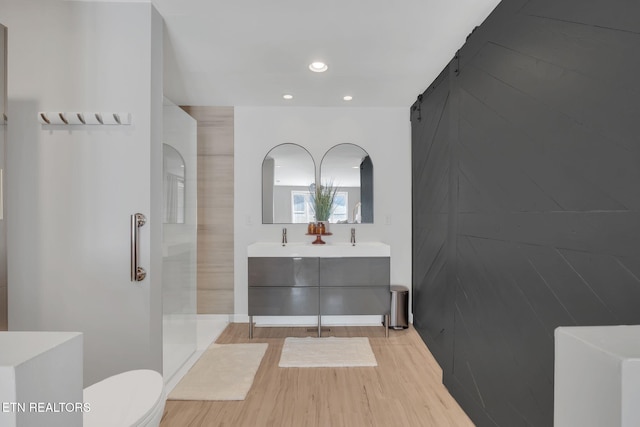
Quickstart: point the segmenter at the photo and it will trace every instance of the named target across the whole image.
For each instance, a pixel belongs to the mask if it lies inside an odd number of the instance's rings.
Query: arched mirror
[[[183,158],[177,150],[168,144],[163,144],[163,165],[164,209],[164,223],[185,223],[185,163]]]
[[[262,204],[263,210],[262,214],[263,224],[274,224],[307,223],[313,220],[313,211],[310,205],[310,186],[315,183],[315,164],[312,157],[308,151],[299,145],[291,143],[287,143],[276,146],[268,152],[263,161],[262,168]]]
[[[354,144],[345,143],[334,146],[323,157],[320,168],[320,182],[322,186],[332,185],[336,188],[333,211],[329,219],[330,223],[373,223],[373,165],[370,157],[364,149]]]

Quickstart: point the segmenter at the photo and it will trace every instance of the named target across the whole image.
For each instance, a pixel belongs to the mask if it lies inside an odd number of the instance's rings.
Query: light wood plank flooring
[[[280,427],[323,426],[421,426],[474,426],[441,383],[441,370],[415,330],[390,331],[390,337],[385,339],[383,327],[331,327],[331,332],[324,332],[322,336],[368,336],[378,363],[378,367],[354,368],[279,368],[278,364],[285,336],[315,336],[305,328],[256,328],[253,341],[248,339],[248,324],[229,324],[216,342],[221,344],[255,342],[267,342],[269,346],[250,391],[244,401],[225,402],[215,401],[167,401],[161,427],[220,426],[276,426]]]

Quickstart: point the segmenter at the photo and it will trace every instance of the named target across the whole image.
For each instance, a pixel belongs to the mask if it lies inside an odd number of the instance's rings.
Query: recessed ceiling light
[[[347,95],[343,97],[343,100],[346,101],[350,101],[354,98],[352,96],[348,95]]]
[[[293,95],[289,94],[284,94],[283,97],[284,98],[282,99],[289,100],[293,99]]]
[[[327,64],[323,62],[317,61],[318,62],[314,62],[309,65],[309,69],[314,72],[325,72],[328,68]]]

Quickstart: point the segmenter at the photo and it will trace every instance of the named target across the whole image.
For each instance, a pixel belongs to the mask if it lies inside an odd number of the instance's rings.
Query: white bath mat
[[[244,400],[253,383],[254,378],[268,346],[267,342],[253,344],[212,344],[170,393],[168,399],[173,400]]]
[[[290,337],[285,339],[279,364],[280,367],[350,367],[377,366],[377,362],[367,337],[347,338],[330,337],[324,338],[296,338]]]

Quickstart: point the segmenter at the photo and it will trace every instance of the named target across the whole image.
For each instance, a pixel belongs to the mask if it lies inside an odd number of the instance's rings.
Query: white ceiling
[[[308,106],[409,107],[432,81],[463,44],[467,35],[489,15],[499,0],[224,0],[151,0],[165,20],[165,96],[180,105],[237,106]],[[309,72],[308,63],[320,59],[329,65],[329,70],[321,74]],[[284,93],[293,93],[294,99],[288,102],[282,99]],[[355,98],[348,103],[341,99],[348,94]]]

